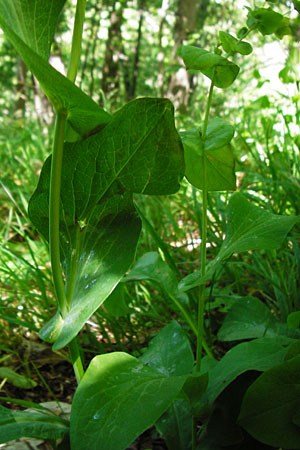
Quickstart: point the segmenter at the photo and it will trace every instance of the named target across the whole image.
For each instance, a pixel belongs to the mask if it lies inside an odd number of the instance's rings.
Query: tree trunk
[[[19,118],[24,117],[25,111],[25,107],[27,98],[26,87],[26,82],[25,84],[26,79],[27,67],[24,62],[20,57],[18,57],[17,61],[18,71],[17,69],[18,77],[18,81],[16,87],[16,94],[17,98],[15,106],[16,116]]]
[[[116,97],[117,97],[120,84],[120,79],[119,68],[120,62],[124,53],[124,50],[122,41],[121,26],[123,22],[123,12],[126,2],[121,2],[118,4],[115,0],[110,17],[110,25],[106,44],[106,48],[101,87],[105,95],[109,94],[110,99]],[[100,103],[102,103],[102,99],[100,97]]]

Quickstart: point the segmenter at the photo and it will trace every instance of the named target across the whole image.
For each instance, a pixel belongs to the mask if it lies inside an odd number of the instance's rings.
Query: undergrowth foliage
[[[52,274],[57,312],[39,331],[40,338],[52,344],[55,351],[68,347],[78,385],[73,399],[70,420],[62,418],[40,405],[24,401],[19,404],[33,408],[36,412],[20,411],[0,407],[0,443],[26,436],[47,439],[56,448],[111,450],[123,450],[153,424],[171,450],[229,448],[285,448],[300,449],[299,352],[299,311],[289,310],[281,322],[264,302],[250,295],[235,299],[218,334],[219,341],[246,341],[235,345],[218,361],[205,331],[205,311],[208,303],[207,286],[212,286],[221,278],[230,257],[245,252],[261,250],[274,252],[282,246],[288,233],[299,220],[298,216],[276,214],[257,205],[240,192],[231,193],[226,208],[225,232],[212,259],[207,259],[207,241],[212,231],[208,218],[208,206],[215,201],[214,191],[236,191],[235,157],[232,144],[236,128],[220,117],[210,117],[215,88],[227,89],[237,80],[240,69],[236,61],[252,53],[252,45],[245,40],[253,32],[280,37],[290,33],[289,20],[270,6],[248,8],[247,24],[235,35],[220,30],[213,52],[189,44],[179,48],[186,70],[202,74],[211,81],[202,126],[178,131],[175,127],[173,106],[169,99],[145,97],[133,100],[112,114],[104,110],[75,85],[79,60],[85,8],[85,0],[77,0],[71,53],[67,77],[60,74],[48,62],[50,50],[59,16],[65,5],[65,0],[0,0],[0,26],[26,64],[36,77],[55,110],[56,118],[52,154],[44,163],[37,186],[29,202],[28,212],[32,224],[49,244]],[[85,370],[76,336],[105,301],[110,314],[127,308],[122,302],[122,291],[128,282],[141,281],[153,283],[179,315],[182,325],[173,320],[158,333],[139,357],[120,351],[95,356]],[[201,232],[200,268],[182,277],[167,246],[161,239],[139,205],[144,197],[175,194],[179,189],[184,176],[192,191],[197,206],[197,191],[201,191],[202,205],[198,215]],[[161,251],[143,254],[133,266],[142,223]],[[195,338],[190,341],[187,334],[188,328]],[[134,203],[134,194],[139,194],[139,202]],[[196,341],[196,358],[191,346]]]

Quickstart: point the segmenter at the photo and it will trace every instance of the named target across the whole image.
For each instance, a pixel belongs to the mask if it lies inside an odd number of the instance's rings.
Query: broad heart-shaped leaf
[[[13,12],[15,8],[11,5],[17,5],[19,2],[11,0],[8,2],[1,0],[0,6],[0,26],[26,64],[36,77],[45,93],[53,105],[54,109],[58,112],[62,110],[67,112],[67,118],[72,128],[82,136],[86,135],[90,131],[98,127],[101,127],[110,121],[111,116],[100,107],[69,80],[53,68],[45,59],[45,43],[40,47],[35,44],[37,38],[31,39],[27,38],[29,33],[34,34],[32,29],[28,28],[29,24],[25,21],[24,26],[17,26],[17,29],[12,25],[17,19]],[[57,4],[57,1],[53,0],[30,2],[23,0],[19,0],[22,4],[22,8],[26,9],[28,5],[36,4],[46,12],[51,5]],[[51,31],[53,27],[53,17],[51,9],[48,15]],[[39,36],[44,43],[44,37],[41,33],[41,29],[39,27]],[[41,23],[45,23],[46,18],[43,17]],[[41,2],[43,5],[50,4],[47,6],[40,6]],[[50,45],[47,38],[47,46]],[[10,7],[6,6],[7,2]],[[27,13],[26,17],[31,14]],[[41,54],[36,53],[38,50]],[[26,43],[22,39],[26,39]]]
[[[98,449],[113,450],[123,450],[140,434],[155,423],[179,393],[187,376],[166,376],[147,366],[135,358],[125,353],[115,352],[110,354],[96,356],[92,361],[78,387],[73,400],[71,415],[70,436],[72,450]]]
[[[300,338],[300,332],[289,329],[287,325],[278,321],[267,306],[257,298],[248,296],[249,297],[240,298],[236,300],[227,314],[223,324],[218,333],[218,339],[222,341],[227,341],[248,339],[262,337],[288,336],[292,338]]]
[[[50,53],[50,49],[53,39],[59,15],[66,1],[67,0],[0,0],[0,15],[14,31],[30,48],[47,61]]]
[[[208,372],[209,379],[207,389],[203,395],[201,402],[204,407],[211,405],[221,392],[239,375],[249,370],[264,371],[269,369],[283,361],[287,350],[282,345],[270,338],[262,338],[237,345],[227,352],[224,357],[213,366]]]
[[[20,411],[16,411],[0,406],[0,443],[6,443],[12,440],[24,437],[32,437],[44,439],[50,439],[54,440],[63,438],[68,431],[68,422],[57,416],[46,413]]]
[[[172,322],[163,328],[150,343],[149,347],[140,359],[141,361],[165,375],[168,376],[177,376],[190,374],[193,368],[194,362],[193,353],[188,339],[181,326],[175,321]]]
[[[195,70],[199,71],[212,80],[214,77],[214,85],[220,88],[225,88],[230,86],[236,78],[239,72],[239,67],[227,59],[219,55],[215,54],[194,46],[181,46],[181,55],[187,70]]]
[[[204,148],[206,159],[207,186],[209,191],[222,190],[235,190],[236,186],[235,173],[235,158],[231,146],[229,144],[234,134],[234,129],[230,124],[219,118],[213,118],[208,124],[206,137],[204,143]],[[197,128],[180,133],[184,148],[185,163],[186,169],[185,174],[189,182],[199,189],[203,189],[202,159],[203,151],[203,141],[199,133]]]
[[[300,400],[300,355],[294,358],[272,368],[260,376],[250,387],[246,393],[242,405],[239,418],[239,423],[255,438],[269,445],[286,448],[300,449],[300,428],[294,420],[294,416],[299,418]]]
[[[179,291],[185,291],[201,284],[212,276],[218,264],[230,256],[231,254],[249,250],[264,249],[270,250],[279,248],[290,230],[300,220],[299,216],[288,216],[276,215],[255,205],[248,201],[241,193],[237,192],[231,195],[228,206],[227,223],[226,237],[216,258],[208,265],[206,277],[202,278],[200,270],[187,276],[179,283]]]
[[[184,171],[183,157],[181,143],[174,125],[173,108],[171,102],[165,99],[142,98],[127,104],[114,115],[112,121],[100,132],[80,142],[65,144],[62,168],[61,212],[61,250],[67,283],[74,277],[74,259],[79,258],[71,309],[64,321],[63,329],[53,348],[57,349],[67,344],[78,332],[90,316],[104,301],[128,269],[133,260],[141,225],[132,205],[132,192],[155,194],[169,194],[177,191]],[[29,215],[34,225],[48,240],[48,205],[51,156],[46,162],[42,170],[38,186],[29,203]]]

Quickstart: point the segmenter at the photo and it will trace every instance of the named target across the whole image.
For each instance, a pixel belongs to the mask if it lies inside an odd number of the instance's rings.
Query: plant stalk
[[[68,69],[67,74],[67,78],[74,82],[75,82],[78,70],[81,52],[81,47],[82,37],[84,22],[85,14],[86,0],[77,0],[76,10],[75,17],[73,33],[72,38],[72,43],[70,60]]]
[[[60,260],[60,246],[59,229],[61,178],[62,162],[63,155],[64,135],[66,120],[66,112],[58,112],[56,118],[51,168],[50,181],[49,210],[49,238],[50,256],[53,281],[56,296],[62,317],[64,318],[68,311],[65,293]]]
[[[71,288],[67,290],[68,298],[65,293],[65,289],[60,260],[60,238],[59,233],[61,178],[65,127],[67,118],[67,111],[58,111],[56,118],[50,180],[49,217],[49,238],[51,265],[56,296],[63,320],[65,318],[70,308],[74,284],[72,279]],[[70,61],[68,69],[67,78],[74,82],[76,78],[80,57],[82,34],[84,21],[86,0],[77,0],[72,42],[72,47]],[[70,354],[77,382],[79,383],[84,374],[83,366],[76,337],[69,344]],[[72,276],[77,268],[77,262],[74,268],[72,263]],[[75,255],[77,260],[79,255]]]
[[[202,133],[202,140],[203,144],[202,153],[202,179],[203,183],[202,196],[202,219],[201,242],[200,256],[201,266],[201,275],[204,277],[206,273],[206,256],[207,252],[206,248],[207,236],[207,200],[208,194],[207,183],[206,156],[204,148],[208,123],[209,116],[212,100],[215,76],[213,76],[210,87],[208,97]],[[197,338],[196,361],[196,372],[200,372],[201,366],[202,350],[203,344],[204,322],[205,291],[205,281],[200,287],[199,300],[198,305]]]
[[[207,102],[205,115],[201,139],[202,139],[202,180],[203,184],[202,195],[202,216],[201,239],[200,257],[201,267],[201,275],[204,277],[206,273],[206,256],[207,252],[206,248],[207,236],[207,199],[208,195],[206,166],[205,143],[207,129],[210,109],[211,107],[215,75],[214,75],[211,82]],[[200,287],[198,306],[197,333],[196,358],[196,364],[195,371],[200,373],[201,367],[202,351],[204,339],[203,340],[204,328],[205,295],[205,289],[206,283],[204,282]],[[195,450],[197,443],[197,421],[196,417],[193,417],[192,432],[192,449]]]

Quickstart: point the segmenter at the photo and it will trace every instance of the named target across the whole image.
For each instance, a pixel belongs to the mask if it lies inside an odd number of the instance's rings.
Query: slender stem
[[[56,117],[55,130],[51,167],[50,184],[49,211],[49,236],[50,256],[53,280],[56,296],[63,319],[67,313],[67,306],[64,288],[60,259],[59,219],[59,213],[61,182],[61,175],[63,151],[64,135],[66,119],[66,112],[59,112]]]
[[[72,42],[71,55],[68,69],[67,74],[67,78],[74,82],[76,78],[80,59],[83,27],[84,23],[85,13],[86,0],[77,0],[77,1],[74,26],[72,38]]]
[[[74,273],[77,271],[78,253],[75,249],[75,264],[72,260],[71,269],[72,278],[66,295],[60,260],[60,237],[59,233],[61,178],[65,127],[67,116],[67,111],[58,111],[56,116],[55,131],[51,168],[50,183],[49,214],[49,232],[50,254],[53,280],[56,296],[62,317],[65,318],[70,307],[74,286]],[[79,62],[86,0],[78,0],[77,2],[73,34],[71,54],[67,77],[74,82],[76,78]],[[77,381],[79,383],[84,373],[78,345],[75,337],[69,345],[69,349],[72,362]]]
[[[201,244],[200,256],[201,266],[201,275],[205,277],[206,269],[206,252],[207,230],[207,199],[208,193],[207,184],[206,155],[204,149],[206,135],[210,109],[211,107],[215,76],[214,75],[210,86],[206,109],[202,134],[202,140],[203,144],[202,153],[202,181],[203,185],[202,194],[203,198],[202,211],[202,221]],[[200,372],[203,342],[204,320],[205,289],[205,282],[200,287],[198,307],[197,338],[196,363],[196,372]]]

